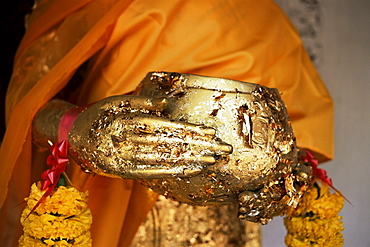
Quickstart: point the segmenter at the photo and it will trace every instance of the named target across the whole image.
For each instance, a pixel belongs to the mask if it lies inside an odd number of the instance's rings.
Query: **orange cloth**
[[[209,1],[159,0],[155,1],[135,0],[50,0],[41,2],[31,15],[28,29],[16,55],[13,74],[7,96],[7,131],[0,151],[1,163],[0,175],[1,235],[0,242],[6,246],[14,245],[21,232],[19,216],[23,206],[16,206],[28,195],[31,182],[38,178],[30,175],[43,169],[44,165],[37,157],[37,152],[31,152],[31,122],[38,109],[57,94],[68,82],[78,67],[88,60],[88,72],[77,93],[78,104],[83,105],[109,96],[131,92],[148,71],[159,70],[198,74],[257,83],[270,87],[278,88],[288,109],[299,146],[316,152],[323,161],[333,157],[333,112],[331,98],[303,48],[299,36],[281,10],[270,0],[245,0],[235,1],[227,0]],[[94,217],[92,228],[94,246],[127,246],[139,225],[157,197],[134,181],[87,176],[72,164],[68,169],[73,181],[79,189],[90,191],[90,204]]]

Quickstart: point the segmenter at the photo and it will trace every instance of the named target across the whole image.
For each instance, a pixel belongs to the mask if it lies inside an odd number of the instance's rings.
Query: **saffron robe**
[[[18,205],[28,195],[31,183],[37,181],[45,166],[41,152],[32,146],[31,136],[32,120],[38,109],[55,96],[67,85],[79,67],[85,66],[84,75],[70,100],[79,105],[91,103],[109,96],[130,93],[149,71],[161,70],[226,78],[255,83],[279,89],[287,106],[299,147],[313,151],[321,162],[333,158],[333,107],[331,98],[309,58],[295,29],[281,10],[271,0],[207,1],[159,0],[155,1],[135,0],[46,0],[39,3],[29,18],[26,32],[15,57],[14,70],[7,94],[6,111],[7,129],[0,152],[0,168],[1,242],[6,246],[14,246],[21,233],[19,217],[24,205]],[[77,189],[90,191],[89,204],[94,217],[91,230],[94,246],[128,246],[137,229],[156,199],[156,195],[139,185],[137,181],[95,177],[84,174],[76,164],[68,166],[68,172]]]

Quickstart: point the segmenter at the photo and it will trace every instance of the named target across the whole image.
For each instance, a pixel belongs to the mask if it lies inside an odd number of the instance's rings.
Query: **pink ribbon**
[[[51,154],[47,158],[47,164],[50,168],[45,171],[41,174],[42,181],[41,182],[41,190],[46,192],[43,195],[35,205],[25,219],[27,219],[31,213],[33,213],[36,209],[53,191],[58,183],[59,180],[62,173],[65,172],[69,160],[67,156],[68,154],[68,135],[72,127],[74,122],[81,112],[89,106],[84,106],[71,109],[63,115],[59,124],[58,135],[58,144],[52,144],[50,148]]]
[[[69,161],[67,157],[68,151],[68,143],[65,139],[57,144],[53,144],[50,148],[51,153],[48,157],[47,159],[47,163],[50,168],[42,173],[41,178],[43,179],[41,182],[41,190],[43,191],[51,187],[54,189],[58,182],[60,178],[60,175],[66,170],[66,166]]]
[[[50,168],[42,173],[41,178],[43,179],[41,182],[41,190],[45,192],[32,209],[29,213],[25,219],[27,219],[36,209],[52,192],[58,183],[61,175],[66,170],[66,166],[69,161],[67,157],[68,151],[68,142],[65,140],[53,145],[50,148],[51,153],[47,159],[47,163]]]
[[[73,125],[78,116],[86,109],[93,104],[90,104],[90,105],[73,108],[68,111],[63,115],[59,124],[58,133],[58,141],[60,142],[64,140],[68,141],[68,136]]]
[[[327,177],[327,173],[324,169],[318,168],[319,162],[318,164],[318,160],[314,158],[314,156],[310,151],[306,150],[306,155],[303,155],[302,158],[303,161],[310,164],[311,168],[312,166],[313,175],[329,185],[329,186],[333,187],[331,178],[329,178]]]
[[[310,151],[306,150],[306,155],[302,155],[302,157],[301,157],[303,162],[309,163],[312,168],[313,173],[314,177],[316,177],[318,178],[325,183],[326,183],[335,191],[346,200],[349,204],[353,206],[351,202],[345,197],[344,197],[342,193],[333,186],[332,179],[327,176],[327,172],[324,169],[318,168],[319,163],[317,159],[315,159],[313,154]]]

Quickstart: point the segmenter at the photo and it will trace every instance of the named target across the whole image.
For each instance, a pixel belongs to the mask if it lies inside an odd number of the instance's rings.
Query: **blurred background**
[[[341,213],[345,228],[344,232],[345,247],[370,247],[370,129],[370,76],[370,0],[275,0],[290,18],[299,31],[310,56],[331,94],[335,104],[335,160],[326,163],[322,166],[333,180],[335,187],[340,190],[351,202],[353,206],[347,203]],[[31,10],[34,0],[14,0],[2,2],[0,27],[2,36],[0,67],[0,141],[5,130],[4,101],[7,85],[11,74],[14,54],[24,31],[24,18]],[[263,232],[263,247],[283,247],[286,231],[281,218],[278,217],[262,228]]]
[[[335,160],[323,164],[321,168],[326,169],[336,188],[340,190],[353,205],[346,203],[341,213],[344,224],[345,247],[370,247],[370,97],[370,0],[277,0],[276,1],[291,19],[299,31],[304,42],[316,66],[334,101],[335,111]],[[283,247],[286,232],[283,226],[282,218],[276,218],[263,228],[263,247]]]
[[[24,33],[24,20],[26,15],[30,13],[33,4],[33,0],[13,0],[11,1],[2,1],[0,11],[0,29],[2,40],[1,38],[0,53],[0,141],[3,138],[5,129],[5,113],[4,104],[6,91],[9,80],[12,72],[13,60],[15,52]]]

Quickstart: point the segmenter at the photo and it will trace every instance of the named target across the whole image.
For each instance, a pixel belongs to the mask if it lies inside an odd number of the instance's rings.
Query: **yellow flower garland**
[[[60,186],[50,195],[30,214],[30,212],[46,191],[41,191],[40,183],[31,185],[31,192],[29,197],[25,199],[27,201],[27,205],[22,214],[21,221],[24,231],[24,235],[19,239],[18,246],[21,247],[25,246],[29,247],[60,246],[73,246],[86,247],[93,246],[89,229],[92,222],[91,211],[87,208],[88,192],[84,193],[79,191],[73,187]]]
[[[316,182],[309,189],[303,199],[299,204],[293,216],[283,219],[288,232],[285,238],[285,242],[288,247],[338,247],[342,246],[344,241],[341,231],[344,229],[341,216],[337,216],[344,204],[343,196],[339,192],[332,194],[329,190],[328,185],[324,182],[320,188]]]

